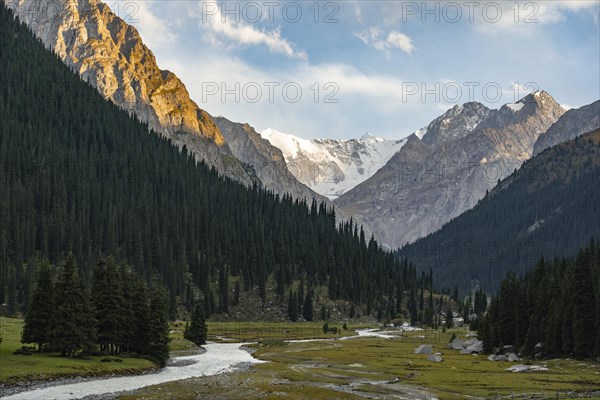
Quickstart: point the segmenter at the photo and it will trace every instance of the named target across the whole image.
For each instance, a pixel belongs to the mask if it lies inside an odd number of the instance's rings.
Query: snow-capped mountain
[[[446,223],[476,205],[479,200],[501,180],[520,167],[522,163],[530,158],[537,138],[561,117],[565,111],[547,92],[537,92],[527,96],[516,103],[505,105],[496,110],[492,110],[479,103],[469,103],[455,106],[429,124],[426,132],[419,140],[418,135],[411,135],[405,145],[378,171],[371,177],[339,197],[334,202],[336,209],[352,216],[354,220],[369,227],[375,234],[379,242],[392,248],[398,248],[439,229]]]
[[[396,140],[388,140],[376,137],[368,133],[357,139],[342,140],[328,139],[304,139],[272,129],[265,129],[260,135],[282,151],[290,172],[300,181],[316,192],[329,198],[334,199],[371,177],[406,143],[406,139]],[[418,131],[422,136],[425,131]]]

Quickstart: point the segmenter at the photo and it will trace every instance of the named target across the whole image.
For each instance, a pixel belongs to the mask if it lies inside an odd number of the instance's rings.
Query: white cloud
[[[219,38],[225,38],[231,43],[236,46],[245,45],[264,45],[272,52],[282,54],[292,58],[296,58],[306,60],[308,57],[305,52],[296,50],[292,43],[282,37],[280,28],[271,31],[258,29],[253,26],[243,22],[233,22],[221,13],[221,9],[215,0],[201,2],[202,9],[207,11],[207,5],[211,5],[210,9],[216,11],[209,13],[205,12],[203,15],[202,27],[210,31],[211,35],[209,38],[214,45],[222,44]]]
[[[359,0],[353,0],[352,3],[354,7],[354,10],[356,18],[359,23],[363,23],[362,10],[358,1]]]
[[[525,33],[547,25],[560,23],[566,20],[568,13],[579,12],[588,12],[596,24],[598,24],[598,13],[600,2],[592,0],[556,0],[554,1],[533,2],[527,1],[506,2],[488,1],[482,3],[482,7],[474,12],[476,26],[479,32],[495,34],[506,32],[517,33]]]
[[[391,50],[398,49],[406,53],[411,54],[414,49],[411,38],[400,32],[393,30],[391,31],[385,36],[382,30],[377,27],[370,27],[372,28],[359,32],[354,32],[354,35],[362,41],[366,45],[387,53]]]
[[[411,38],[404,34],[396,31],[392,31],[388,34],[386,42],[392,47],[398,48],[405,52],[410,54],[414,48]]]

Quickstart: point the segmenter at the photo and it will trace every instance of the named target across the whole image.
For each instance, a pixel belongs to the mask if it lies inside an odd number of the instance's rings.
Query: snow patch
[[[266,129],[260,133],[263,138],[282,151],[290,172],[300,181],[316,192],[329,198],[334,199],[368,179],[387,163],[391,157],[403,147],[407,140],[387,140],[367,133],[358,139],[343,140],[327,139],[304,139],[272,129]]]
[[[516,112],[520,111],[523,108],[524,104],[525,103],[510,103],[506,104],[507,107]]]

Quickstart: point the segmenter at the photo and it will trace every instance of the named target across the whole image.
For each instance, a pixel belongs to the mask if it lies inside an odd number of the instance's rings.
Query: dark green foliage
[[[121,351],[123,344],[123,340],[128,337],[127,324],[131,316],[122,288],[125,276],[122,277],[114,259],[110,258],[106,260],[102,259],[96,264],[93,273],[92,290],[97,328],[98,341],[101,351],[118,355]]]
[[[334,210],[323,204],[276,195],[256,186],[248,188],[223,177],[158,135],[148,132],[147,127],[103,98],[71,71],[5,9],[0,7],[0,191],[0,302],[8,300],[15,309],[30,296],[28,277],[23,271],[24,261],[38,253],[54,264],[61,263],[71,251],[86,283],[91,280],[91,270],[100,258],[113,256],[118,265],[127,261],[147,284],[156,273],[161,276],[168,291],[167,307],[172,317],[176,317],[179,303],[190,303],[186,290],[189,282],[203,294],[206,315],[230,310],[228,277],[240,277],[244,290],[257,289],[264,301],[269,292],[266,284],[275,280],[280,301],[296,279],[302,282],[296,297],[298,315],[312,316],[312,308],[303,309],[307,286],[329,286],[332,297],[361,305],[376,302],[396,292],[398,297],[417,283],[413,266],[380,249],[374,240],[366,242],[364,232],[351,221],[337,225]],[[118,345],[139,349],[142,344],[129,340]],[[102,341],[110,348],[114,340],[102,334]],[[110,287],[115,293],[124,288]]]
[[[558,259],[550,264],[542,258],[538,263],[534,271],[518,279],[511,273],[503,280],[497,297],[493,297],[478,332],[478,336],[484,341],[484,350],[490,352],[502,345],[514,345],[526,355],[531,356],[541,354],[548,357],[573,356],[580,358],[591,358],[600,355],[597,344],[600,334],[598,328],[598,298],[600,291],[597,278],[600,274],[600,250],[597,243],[592,242],[589,246],[581,250],[575,259]],[[542,343],[542,347],[535,347]]]
[[[8,276],[8,291],[7,289],[8,297],[7,305],[8,307],[8,315],[12,316],[16,316],[17,308],[17,290],[16,286],[17,284],[16,271],[14,267],[9,267]]]
[[[449,308],[448,307],[445,318],[445,327],[448,328],[452,328],[453,326],[453,314],[451,309]]]
[[[147,350],[146,353],[158,363],[162,367],[164,367],[169,357],[169,344],[168,305],[168,297],[166,289],[156,281],[150,292],[150,304],[148,338]]]
[[[296,292],[290,290],[288,300],[288,317],[290,321],[294,322],[298,320],[298,303],[297,296]]]
[[[233,305],[236,306],[239,304],[240,298],[240,293],[241,289],[240,287],[239,280],[237,280],[234,289],[234,296]]]
[[[184,334],[185,339],[190,341],[199,346],[206,343],[207,335],[207,327],[206,320],[203,307],[200,303],[195,307],[191,323]]]
[[[32,301],[25,317],[25,322],[21,342],[24,343],[36,343],[40,351],[46,343],[50,343],[50,335],[52,318],[54,307],[54,298],[53,296],[54,286],[52,271],[50,265],[46,261],[38,271],[38,275]]]
[[[54,310],[52,317],[50,336],[51,347],[61,352],[62,355],[72,357],[79,350],[90,350],[95,340],[95,321],[93,317],[88,291],[84,288],[83,284],[76,271],[74,260],[71,255],[62,267],[54,291]]]
[[[437,282],[449,286],[458,285],[462,294],[471,291],[471,281],[476,278],[488,293],[497,289],[502,278],[510,271],[519,275],[533,269],[540,257],[575,256],[579,248],[584,247],[591,236],[600,237],[600,146],[600,132],[584,135],[571,141],[560,144],[547,150],[530,160],[493,190],[472,209],[455,218],[436,232],[401,249],[398,254],[402,257],[407,257],[424,271],[433,268]]]
[[[309,288],[306,294],[303,307],[303,318],[307,321],[313,321],[313,311],[314,307],[313,300],[313,292],[312,288],[309,287]]]
[[[148,290],[145,284],[140,277],[135,274],[131,274],[130,279],[131,283],[128,297],[130,302],[131,328],[128,341],[129,350],[142,354],[146,354],[148,350],[150,314],[148,294]]]
[[[575,356],[586,358],[599,353],[594,353],[596,336],[600,334],[596,329],[596,321],[597,309],[600,305],[596,303],[597,295],[594,285],[594,276],[598,276],[599,267],[595,259],[596,251],[593,242],[591,246],[581,251],[576,259],[573,274],[573,282],[571,302],[572,302],[572,311],[574,351]],[[594,275],[593,269],[596,270]]]

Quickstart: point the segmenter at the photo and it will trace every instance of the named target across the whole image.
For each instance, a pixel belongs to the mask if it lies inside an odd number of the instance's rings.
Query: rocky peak
[[[415,134],[408,138],[406,144],[374,175],[336,199],[335,203],[338,208],[353,216],[360,223],[364,223],[372,228],[380,242],[392,248],[398,247],[441,228],[447,222],[474,206],[496,183],[520,167],[523,162],[531,157],[533,146],[539,135],[557,121],[564,111],[546,92],[541,92],[524,97],[519,103],[506,105],[497,110],[490,110],[478,103],[470,103],[452,109],[432,122],[422,140]]]
[[[556,145],[562,142],[573,139],[586,133],[594,131],[600,128],[600,100],[593,103],[577,109],[572,109],[563,114],[558,121],[549,128],[546,132],[539,136],[534,146],[533,155],[535,156],[548,148]]]
[[[436,147],[446,142],[458,139],[467,135],[475,130],[479,125],[483,121],[487,118],[491,110],[482,104],[477,102],[470,102],[462,105],[456,105],[445,113],[431,122],[427,128],[427,131],[422,139],[425,144]]]
[[[80,74],[82,78],[93,86],[106,98],[137,116],[140,121],[148,124],[151,129],[169,138],[180,147],[184,145],[199,159],[203,159],[208,165],[216,167],[222,174],[246,183],[251,182],[240,164],[232,155],[221,133],[208,113],[198,107],[191,99],[183,83],[172,72],[160,69],[152,52],[143,42],[137,30],[115,15],[107,5],[98,0],[10,0],[6,4],[42,41],[46,47],[54,51],[67,65]]]

